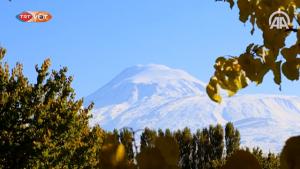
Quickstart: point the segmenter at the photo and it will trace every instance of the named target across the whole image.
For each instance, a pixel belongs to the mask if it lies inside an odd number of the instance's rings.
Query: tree
[[[142,134],[141,135],[141,144],[140,148],[142,152],[145,148],[154,147],[155,139],[157,138],[157,134],[155,130],[152,130],[148,128],[145,128]]]
[[[212,149],[211,160],[221,160],[223,154],[224,144],[224,131],[223,127],[219,124],[214,127],[215,126],[210,126],[209,130],[210,134],[210,137]]]
[[[82,158],[88,152],[86,142],[90,135],[90,129],[88,125],[89,112],[92,108],[92,104],[86,108],[83,108],[83,99],[75,100],[75,93],[71,86],[73,78],[66,75],[68,68],[63,68],[58,71],[53,71],[49,74],[50,60],[45,60],[41,67],[36,66],[37,76],[37,81],[33,85],[23,74],[21,64],[17,63],[16,67],[10,72],[8,63],[1,63],[6,51],[0,47],[0,168],[62,168],[67,166],[70,168],[75,168],[90,162],[87,158],[78,159],[77,155],[80,153]],[[100,144],[100,140],[92,140]]]
[[[100,158],[101,151],[103,147],[105,136],[106,138],[106,133],[99,125],[95,125],[89,133],[89,135],[85,137],[83,142],[86,143],[83,145],[85,145],[82,149],[78,149],[78,150],[76,153],[78,154],[73,156],[77,158],[77,161],[81,161],[81,167],[85,168],[86,167],[100,168],[101,164]]]
[[[99,155],[100,159],[100,163],[99,168],[102,169],[135,169],[136,166],[134,164],[132,160],[130,160],[127,158],[125,146],[121,143],[120,142],[119,138],[115,135],[118,134],[114,131],[113,133],[107,133],[105,136],[102,148]]]
[[[161,137],[165,136],[165,134],[162,129],[158,129],[158,136]]]
[[[173,137],[172,133],[170,129],[166,129],[165,132],[165,136],[168,137]]]
[[[205,169],[209,167],[210,167],[210,163],[211,145],[209,134],[209,132],[207,128],[204,128],[201,133],[199,143],[198,153],[199,159],[199,169]]]
[[[82,145],[81,148],[76,149],[72,158],[70,162],[67,164],[69,168],[75,168],[80,166],[82,168],[88,168],[86,167],[93,168],[100,168],[101,164],[100,158],[101,151],[103,147],[104,141],[106,134],[104,130],[102,129],[97,125],[92,128],[88,134],[83,137]],[[74,165],[74,164],[78,164],[79,165]]]
[[[191,143],[190,149],[191,157],[190,162],[191,160],[191,168],[196,169],[197,169],[200,161],[198,154],[199,144],[199,140],[201,131],[199,130],[197,130],[196,134],[193,134],[193,137]]]
[[[261,163],[263,169],[280,169],[280,161],[279,156],[276,155],[272,153],[268,153],[268,156],[266,157],[264,157],[264,161],[262,165]]]
[[[142,150],[141,151],[138,155],[137,157],[137,161],[139,169],[157,169],[155,168],[164,169],[179,169],[178,165],[179,157],[179,148],[177,143],[174,137],[166,136],[158,136],[155,141],[154,147],[147,147]]]
[[[238,130],[234,128],[233,123],[230,122],[226,124],[225,129],[225,138],[226,152],[227,156],[229,156],[235,151],[239,149],[240,143],[240,134]]]
[[[190,158],[191,154],[191,150],[190,148],[192,140],[192,136],[191,132],[189,128],[185,127],[183,130],[176,133],[177,137],[176,138],[177,141],[179,146],[180,157],[180,161],[179,163],[181,168],[184,169],[190,169],[191,167],[191,162]]]
[[[256,26],[262,31],[263,44],[250,44],[246,49],[246,51],[239,56],[231,56],[227,58],[224,56],[217,58],[214,66],[215,72],[210,81],[206,89],[207,93],[212,100],[220,103],[222,99],[219,93],[219,87],[228,91],[229,96],[233,95],[238,91],[248,86],[249,81],[254,82],[258,85],[262,83],[265,75],[270,71],[274,74],[274,82],[279,85],[281,85],[282,74],[288,79],[292,81],[295,80],[299,80],[300,60],[299,56],[300,52],[299,42],[300,44],[300,29],[295,29],[295,24],[300,25],[300,13],[296,16],[295,14],[300,7],[300,0],[277,0],[273,1],[263,0],[223,0],[230,3],[231,8],[237,3],[239,10],[239,18],[241,22],[245,23],[249,21],[252,25],[251,35],[253,34]],[[288,29],[271,29],[269,22],[271,14],[279,10],[287,13],[291,22]],[[296,40],[293,46],[287,47],[285,41],[288,37],[292,36],[296,33]],[[283,59],[280,59],[279,55],[283,56]]]
[[[133,144],[134,137],[133,139],[133,133],[129,130],[125,128],[120,132],[120,138],[121,142],[125,147],[127,158],[129,160],[133,161],[134,157]]]
[[[259,163],[262,169],[280,169],[280,163],[279,156],[276,155],[272,153],[268,153],[267,156],[263,153],[262,149],[261,149],[258,147],[252,149],[252,153],[248,147],[247,152],[251,153],[257,160]]]

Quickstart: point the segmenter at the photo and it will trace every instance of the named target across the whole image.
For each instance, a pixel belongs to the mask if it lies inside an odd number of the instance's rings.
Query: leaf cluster
[[[265,76],[268,72],[272,72],[274,77],[274,83],[281,85],[283,75],[288,79],[292,81],[299,80],[300,60],[299,56],[300,52],[300,29],[296,28],[297,25],[300,26],[300,14],[296,14],[300,7],[300,0],[229,0],[225,0],[230,3],[231,9],[236,3],[239,10],[239,20],[243,23],[249,22],[252,26],[251,34],[253,34],[256,27],[262,31],[263,44],[249,44],[246,49],[246,51],[238,56],[232,56],[229,58],[222,56],[216,59],[215,67],[215,73],[211,78],[207,88],[207,95],[214,101],[220,103],[222,99],[219,90],[221,88],[227,91],[230,97],[240,90],[248,86],[250,82],[254,82],[258,85],[262,83]],[[271,29],[269,22],[271,14],[279,10],[287,13],[291,22],[288,29]],[[296,39],[293,45],[288,47],[285,42],[287,38],[294,35]]]

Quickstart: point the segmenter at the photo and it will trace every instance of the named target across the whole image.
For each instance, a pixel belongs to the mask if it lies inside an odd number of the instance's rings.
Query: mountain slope
[[[182,70],[172,69],[162,65],[138,65],[125,70],[105,86],[100,89],[86,98],[87,102],[95,101],[95,109],[93,113],[93,117],[90,121],[91,125],[99,124],[106,129],[111,130],[115,128],[130,127],[136,129],[140,129],[145,127],[178,129],[183,128],[187,126],[194,130],[200,128],[219,123],[224,125],[227,121],[232,121],[241,133],[242,145],[247,146],[260,146],[266,151],[272,151],[279,152],[286,138],[290,136],[300,134],[300,98],[291,96],[257,95],[240,95],[229,98],[225,98],[221,104],[217,104],[209,100],[205,92],[205,84]]]

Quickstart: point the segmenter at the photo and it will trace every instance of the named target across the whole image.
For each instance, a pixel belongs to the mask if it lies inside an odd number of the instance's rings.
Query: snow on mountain
[[[229,98],[225,98],[221,104],[217,104],[211,101],[207,96],[205,90],[205,84],[182,70],[174,69],[161,65],[140,65],[128,68],[106,85],[86,98],[86,103],[93,101],[95,102],[95,108],[93,112],[93,117],[90,122],[90,125],[99,124],[104,128],[108,130],[117,129],[124,127],[131,127],[135,129],[141,129],[147,127],[158,129],[159,128],[181,129],[187,126],[194,130],[200,128],[206,127],[211,124],[215,124],[219,123],[223,125],[229,121],[233,122],[241,133],[242,145],[251,147],[258,146],[267,151],[279,152],[287,138],[294,135],[300,135],[300,97],[292,96],[264,95],[239,95]]]

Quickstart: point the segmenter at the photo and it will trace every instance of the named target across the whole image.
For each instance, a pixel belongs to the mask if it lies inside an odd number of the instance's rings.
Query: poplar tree
[[[230,122],[226,124],[225,129],[225,140],[226,152],[227,156],[229,156],[235,151],[239,149],[240,143],[240,134],[238,130],[234,128],[234,127],[233,123]]]
[[[141,151],[145,149],[145,148],[149,148],[154,147],[154,144],[157,137],[157,132],[154,130],[148,129],[150,128],[145,128],[141,135],[141,143],[140,147]]]
[[[120,139],[121,143],[125,146],[125,149],[127,157],[128,160],[132,160],[132,162],[134,158],[133,143],[134,138],[133,137],[133,133],[129,130],[125,128],[126,129],[123,129],[120,133]]]

